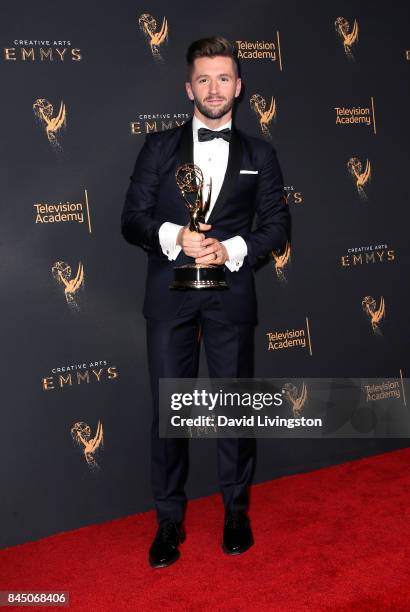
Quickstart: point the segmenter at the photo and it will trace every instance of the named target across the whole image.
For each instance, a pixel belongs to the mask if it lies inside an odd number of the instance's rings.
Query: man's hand
[[[218,240],[214,238],[207,238],[202,241],[201,245],[201,249],[195,259],[195,263],[202,264],[212,264],[223,265],[229,258],[228,253],[224,245]]]
[[[199,227],[201,232],[191,232],[188,226],[181,228],[178,234],[177,240],[177,244],[181,246],[186,255],[195,258],[195,263],[210,263],[222,265],[230,258],[224,245],[215,238],[206,238],[202,232],[210,230],[212,226],[208,224],[200,223]]]
[[[203,249],[203,244],[205,241],[205,236],[201,232],[208,231],[213,226],[206,224],[200,223],[199,226],[201,233],[189,231],[189,226],[182,227],[178,233],[177,240],[177,244],[181,246],[183,251],[187,256],[195,258],[199,256],[199,255]]]

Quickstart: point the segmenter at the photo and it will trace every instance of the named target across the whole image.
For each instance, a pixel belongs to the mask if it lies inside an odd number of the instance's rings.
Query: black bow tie
[[[212,140],[216,138],[221,138],[228,142],[230,141],[231,133],[231,129],[227,128],[217,131],[212,130],[205,128],[198,128],[198,138],[199,142],[203,142]]]

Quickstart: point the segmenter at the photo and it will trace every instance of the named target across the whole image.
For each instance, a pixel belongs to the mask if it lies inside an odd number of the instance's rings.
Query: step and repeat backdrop
[[[119,219],[133,166],[146,134],[182,125],[192,114],[192,107],[184,92],[186,48],[193,39],[221,34],[238,45],[244,89],[234,118],[240,129],[271,142],[277,151],[285,179],[285,196],[293,218],[292,241],[282,253],[276,253],[255,273],[260,313],[255,345],[257,377],[296,379],[288,396],[297,403],[306,377],[379,377],[381,386],[371,390],[371,402],[383,397],[406,404],[402,381],[409,373],[409,120],[410,30],[405,4],[379,5],[373,2],[290,2],[248,1],[195,3],[74,1],[60,5],[47,0],[3,5],[0,22],[1,64],[1,163],[2,389],[0,440],[1,504],[1,547],[93,523],[151,509],[149,433],[151,413],[145,342],[145,322],[141,314],[147,255],[123,241]],[[369,429],[362,439],[300,440],[259,440],[255,482],[408,445],[407,439],[376,440]],[[189,497],[217,492],[215,440],[192,440]]]

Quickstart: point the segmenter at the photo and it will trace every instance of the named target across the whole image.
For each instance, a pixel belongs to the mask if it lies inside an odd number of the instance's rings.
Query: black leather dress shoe
[[[254,544],[253,536],[248,517],[245,512],[226,512],[225,519],[223,537],[223,551],[227,554],[233,555],[242,553],[249,549]]]
[[[154,540],[149,550],[149,561],[152,567],[157,568],[166,567],[178,560],[180,553],[177,546],[185,540],[185,531],[181,523],[174,522],[170,520],[165,520],[160,523]]]

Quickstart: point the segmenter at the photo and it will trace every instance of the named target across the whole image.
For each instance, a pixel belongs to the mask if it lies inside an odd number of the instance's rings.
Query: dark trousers
[[[152,475],[152,486],[158,521],[169,519],[182,522],[187,498],[184,489],[188,471],[188,439],[177,439],[159,438],[158,430],[159,418],[159,395],[158,382],[160,378],[196,378],[198,373],[199,351],[200,346],[199,335],[203,339],[210,378],[251,378],[253,374],[253,358],[254,324],[234,324],[226,320],[215,291],[193,291],[188,292],[184,303],[176,318],[171,320],[156,320],[147,318],[147,348],[153,403],[153,418],[151,435]],[[255,455],[255,439],[241,438],[218,438],[217,443],[217,459],[219,483],[226,511],[248,510],[248,487],[252,479]]]

